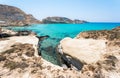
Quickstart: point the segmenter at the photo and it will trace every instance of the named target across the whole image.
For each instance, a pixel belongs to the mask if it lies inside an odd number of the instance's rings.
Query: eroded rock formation
[[[70,62],[69,65],[70,65],[79,69],[79,67],[74,63],[72,63],[72,60],[68,59],[70,58],[74,60],[79,60],[83,65],[81,71],[80,77],[85,78],[119,78],[120,76],[120,67],[119,69],[120,63],[120,31],[120,27],[118,27],[112,30],[94,31],[83,32],[78,35],[77,36],[77,37],[73,39],[69,38],[67,38],[63,39],[60,43],[61,49],[60,47],[59,51],[61,55],[61,59],[62,57],[63,61]],[[63,57],[64,55],[64,59]],[[78,63],[79,65],[79,62]]]
[[[78,34],[76,38],[78,39],[82,38],[89,39],[89,38],[96,39],[102,39],[111,41],[114,40],[119,40],[120,38],[120,26],[118,26],[118,27],[111,30],[106,30],[96,31],[92,31],[82,32],[79,34]]]
[[[39,39],[34,35],[36,34],[30,34],[28,35],[23,35],[7,37],[1,39],[0,42],[0,73],[0,77],[3,78],[14,78],[12,77],[19,78],[70,78],[70,77],[74,78],[79,77],[79,73],[81,73],[74,70],[66,69],[65,69],[59,66],[53,65],[52,63],[48,62],[42,58],[42,57],[38,55],[38,43]],[[42,37],[38,37],[42,39],[39,40],[42,40],[44,38],[49,37],[47,36],[43,36],[43,38]],[[9,30],[4,30],[4,32],[6,32]],[[11,32],[13,32],[12,30]]]
[[[34,35],[36,34],[29,34],[31,35],[20,36],[5,37],[3,41],[0,37],[0,71],[1,69],[0,76],[2,78],[8,78],[6,77],[13,78],[13,77],[20,78],[30,78],[28,77],[35,78],[119,78],[120,76],[120,47],[119,42],[120,42],[119,38],[116,38],[112,40],[104,39],[86,39],[82,37],[80,39],[80,37],[76,39],[67,38],[60,42],[62,43],[59,47],[58,45],[58,49],[61,55],[63,55],[65,56],[61,58],[67,59],[63,61],[66,62],[70,68],[67,68],[64,64],[63,66],[64,68],[52,64],[43,59],[41,56],[38,56],[38,51],[37,47],[39,39]],[[83,54],[82,56],[77,54],[77,57],[75,56],[76,52],[79,52]],[[111,31],[115,30],[119,32],[119,26],[118,28],[111,30]],[[99,54],[99,53],[102,48],[103,50],[103,54]],[[63,51],[67,51],[69,52],[69,48],[73,52],[69,53]],[[67,43],[70,45],[63,45]],[[75,71],[78,69],[80,69],[80,71]],[[42,38],[45,38],[49,36],[46,36]],[[101,44],[105,46],[100,46]],[[86,43],[85,46],[83,43]],[[78,57],[82,57],[83,58],[78,58]],[[90,50],[90,54],[88,53]],[[6,32],[6,30],[3,31]],[[80,49],[80,50],[77,49],[81,48]],[[95,59],[96,57],[97,59],[97,60]],[[80,45],[79,43],[80,40]],[[75,43],[74,41],[75,39]],[[94,41],[94,45],[93,43]],[[83,49],[82,47],[83,45]],[[105,51],[104,49],[105,47]],[[98,49],[98,53],[97,51]],[[93,59],[92,57],[93,55]]]

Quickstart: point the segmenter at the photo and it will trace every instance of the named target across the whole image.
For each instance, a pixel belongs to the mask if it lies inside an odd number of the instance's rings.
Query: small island
[[[64,17],[48,17],[42,20],[43,25],[44,24],[77,24],[86,23],[86,21],[82,20],[77,20],[79,19],[72,20],[68,18]]]

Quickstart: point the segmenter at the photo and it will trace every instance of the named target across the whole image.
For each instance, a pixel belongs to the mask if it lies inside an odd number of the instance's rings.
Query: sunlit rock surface
[[[68,60],[70,63],[68,64],[75,66],[77,68],[78,68],[72,61],[71,59],[78,60],[83,64],[81,71],[80,77],[85,78],[119,78],[120,76],[120,44],[120,27],[118,27],[112,30],[94,31],[83,32],[78,35],[77,36],[76,38],[72,39],[71,38],[67,38],[63,39],[60,43],[61,48],[60,48],[62,52],[60,52],[61,56],[67,57],[65,58],[68,59],[63,61],[66,61],[65,64]],[[64,59],[63,57],[62,59]]]
[[[3,78],[66,78],[73,77],[71,78],[79,77],[79,74],[80,72],[74,70],[66,69],[63,68],[59,66],[57,66],[45,60],[40,56],[38,54],[38,41],[42,39],[39,39],[32,34],[31,34],[27,36],[18,36],[4,37],[0,38],[0,72],[0,77]],[[4,32],[6,32],[9,30],[4,30]],[[43,37],[38,37],[41,38]],[[12,30],[11,32],[13,32]],[[8,34],[7,32],[6,34]]]

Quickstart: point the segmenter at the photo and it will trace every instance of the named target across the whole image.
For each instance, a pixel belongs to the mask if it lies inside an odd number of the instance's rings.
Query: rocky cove
[[[0,77],[5,78],[9,76],[9,78],[15,77],[22,78],[31,77],[40,78],[38,77],[45,78],[43,77],[52,78],[59,77],[68,78],[72,77],[79,78],[79,77],[86,78],[86,77],[93,78],[104,78],[117,77],[119,78],[120,74],[119,67],[120,61],[119,57],[120,57],[119,51],[120,53],[120,34],[119,36],[120,31],[120,27],[114,28],[116,29],[111,30],[93,31],[83,32],[76,36],[74,39],[70,38],[66,38],[60,41],[60,44],[56,49],[62,65],[62,67],[53,64],[49,62],[48,62],[41,57],[39,53],[38,45],[39,41],[44,40],[44,39],[50,37],[48,36],[44,36],[38,37],[34,34],[36,33],[28,32],[14,32],[10,30],[2,29],[1,28],[2,32],[1,34],[6,34],[8,35],[4,37],[6,38],[0,38],[0,48],[1,53],[0,54],[0,71],[1,69]],[[114,36],[113,38],[113,34],[115,34]],[[85,44],[83,45],[80,44]],[[3,73],[8,73],[6,74]]]
[[[68,18],[64,17],[48,17],[40,21],[34,18],[31,14],[27,14],[18,8],[12,6],[4,5],[0,5],[0,26],[8,26],[6,27],[0,27],[0,78],[54,78],[120,78],[120,27],[120,23],[89,23],[85,24],[87,22],[83,20],[72,20]],[[19,26],[24,26],[22,27],[17,27]],[[50,62],[46,61],[49,60]],[[41,25],[39,24],[42,23]],[[47,25],[50,24],[52,25]],[[64,25],[67,24],[69,25]],[[30,25],[32,26],[27,26]],[[108,30],[103,30],[106,29]],[[75,35],[78,34],[77,36]]]
[[[20,33],[5,29],[1,29],[0,47],[0,71],[1,69],[0,76],[2,78],[7,78],[5,77],[14,78],[12,77],[19,78],[30,78],[28,77],[42,78],[46,77],[47,78],[64,77],[64,70],[67,74],[67,72],[71,72],[71,73],[73,72],[68,70],[70,69],[62,69],[64,68],[51,64],[53,63],[48,62],[42,58],[42,57],[38,55],[38,44],[42,37],[41,36],[38,40],[38,37],[36,37],[35,33],[30,33],[27,35],[22,35],[25,33],[23,32]],[[5,33],[10,36],[2,36],[2,34],[6,34]]]

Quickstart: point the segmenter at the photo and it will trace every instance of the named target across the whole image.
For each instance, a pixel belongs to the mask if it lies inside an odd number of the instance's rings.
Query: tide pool
[[[33,31],[33,32],[37,33],[38,36],[43,36],[47,35],[51,36],[47,39],[46,39],[39,44],[41,44],[40,48],[41,52],[43,58],[55,64],[58,64],[59,66],[59,62],[58,59],[56,55],[55,49],[57,45],[58,45],[60,40],[66,37],[72,37],[72,38],[76,37],[76,35],[80,33],[80,32],[94,30],[110,30],[118,26],[120,26],[120,23],[87,23],[83,24],[35,24],[30,26],[18,27],[7,27],[9,28],[16,31],[27,30]]]

